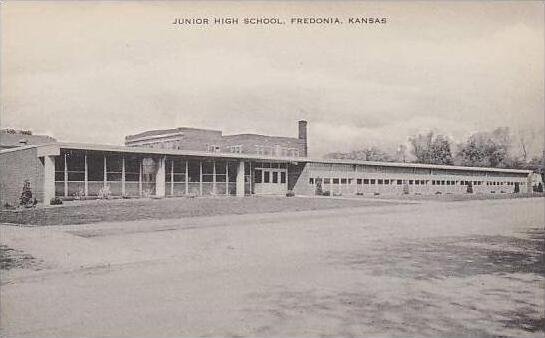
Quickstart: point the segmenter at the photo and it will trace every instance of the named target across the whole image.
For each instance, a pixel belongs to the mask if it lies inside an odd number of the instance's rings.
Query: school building
[[[290,190],[296,195],[365,195],[428,194],[503,193],[527,192],[531,185],[529,181],[531,171],[507,169],[361,161],[312,159],[307,156],[307,121],[298,121],[298,137],[291,138],[251,134],[223,135],[220,131],[190,128],[149,131],[126,137],[125,146],[55,142],[48,144],[25,145],[0,151],[0,200],[2,207],[6,203],[17,205],[25,181],[29,181],[34,195],[40,203],[48,204],[55,196],[64,199],[95,199],[101,197],[150,197],[228,195],[240,196],[253,195],[284,195]]]

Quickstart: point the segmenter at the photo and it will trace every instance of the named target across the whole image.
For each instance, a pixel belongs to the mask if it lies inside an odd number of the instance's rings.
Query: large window
[[[137,182],[139,181],[140,173],[140,161],[138,157],[134,156],[129,156],[125,158],[125,181],[130,182]]]
[[[262,174],[263,174],[262,170],[258,169],[254,171],[255,179],[255,183],[262,183]]]
[[[226,162],[217,161],[215,162],[216,168],[216,182],[226,182]]]
[[[214,164],[213,162],[209,161],[204,161],[206,162],[202,162],[202,166],[203,182],[205,182],[209,183],[213,182]]]
[[[83,182],[85,179],[85,158],[84,154],[80,153],[76,153],[68,152],[66,155],[66,160],[68,175],[68,181],[78,181]]]
[[[104,156],[97,154],[87,154],[88,172],[88,181],[104,181]]]
[[[200,182],[200,163],[197,161],[189,161],[188,164],[188,178],[189,182]]]

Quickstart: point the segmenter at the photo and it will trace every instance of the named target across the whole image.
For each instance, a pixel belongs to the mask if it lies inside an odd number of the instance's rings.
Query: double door
[[[254,170],[254,193],[262,195],[282,195],[286,194],[287,190],[287,169],[267,168],[258,168]]]

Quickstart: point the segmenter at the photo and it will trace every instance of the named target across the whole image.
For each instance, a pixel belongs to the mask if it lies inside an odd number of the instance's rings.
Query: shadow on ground
[[[426,279],[457,277],[464,277],[481,274],[498,274],[531,273],[545,277],[545,262],[544,258],[545,238],[545,233],[543,229],[533,228],[522,237],[490,236],[443,237],[410,241],[399,242],[394,245],[387,245],[381,246],[380,242],[371,250],[340,257],[331,257],[334,264],[344,264],[356,269],[371,269],[373,274],[407,278]]]
[[[485,337],[539,335],[544,331],[543,302],[535,297],[543,287],[545,272],[544,252],[545,242],[545,230],[535,228],[517,237],[490,236],[444,237],[401,241],[392,245],[382,242],[348,255],[344,252],[332,253],[325,258],[336,269],[346,269],[355,276],[356,283],[349,287],[341,286],[337,289],[301,288],[297,291],[287,291],[279,287],[276,292],[251,295],[267,304],[273,304],[267,313],[261,314],[268,318],[269,325],[257,329],[257,335],[275,334],[280,327],[284,333],[296,330],[304,323],[324,336],[357,336],[377,334],[399,336],[474,336]],[[310,335],[314,331],[304,331]]]
[[[29,269],[40,270],[42,262],[31,255],[27,254],[22,251],[10,248],[5,245],[0,245],[0,270],[8,270],[18,268],[25,269]]]

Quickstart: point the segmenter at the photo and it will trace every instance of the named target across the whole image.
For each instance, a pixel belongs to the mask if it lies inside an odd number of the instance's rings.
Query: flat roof
[[[10,149],[1,150],[0,153],[5,153],[32,148],[38,148],[38,156],[55,155],[59,155],[61,149],[81,150],[111,152],[133,153],[159,155],[172,155],[208,158],[237,159],[245,159],[258,161],[281,162],[300,162],[309,163],[342,164],[391,167],[408,168],[419,168],[449,170],[458,170],[488,172],[517,173],[522,174],[528,174],[533,172],[532,170],[480,167],[472,167],[448,165],[442,165],[411,163],[386,162],[366,161],[339,159],[325,159],[302,157],[281,157],[253,154],[231,153],[215,153],[200,151],[193,151],[173,149],[162,149],[134,146],[105,145],[81,143],[70,143],[59,142],[45,145],[32,145]]]

